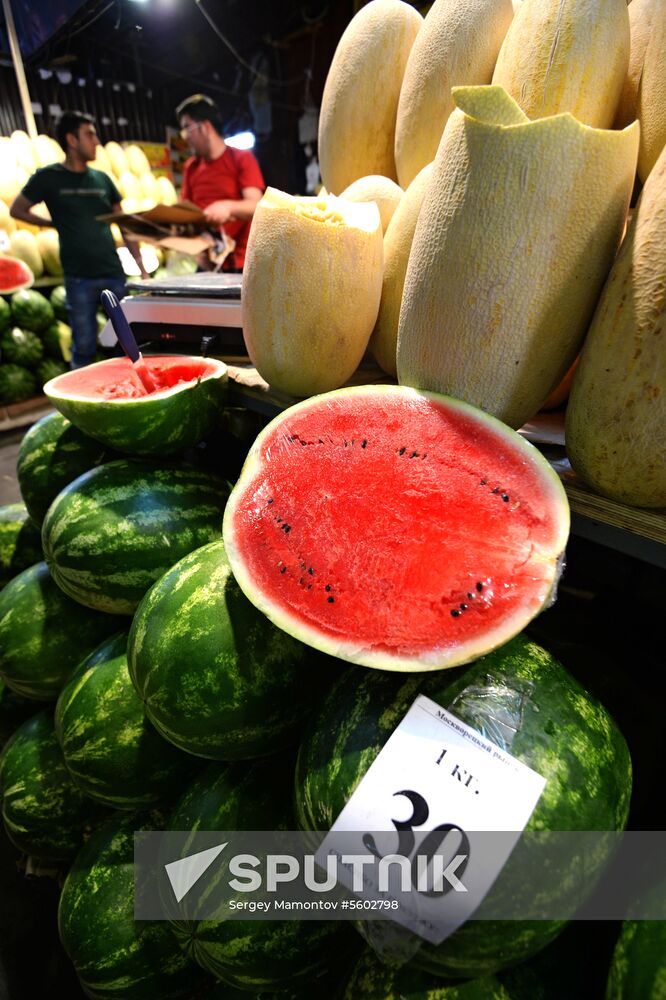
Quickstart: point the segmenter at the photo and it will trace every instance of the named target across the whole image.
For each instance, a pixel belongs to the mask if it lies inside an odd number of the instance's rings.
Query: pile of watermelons
[[[71,331],[66,322],[67,314],[64,299],[64,285],[53,290],[50,300],[36,289],[22,289],[8,298],[0,296],[0,404],[11,404],[40,394],[44,383],[66,371],[71,357]]]
[[[224,381],[217,377],[218,402],[198,444],[182,453],[129,455],[87,435],[57,411],[30,428],[20,447],[17,472],[23,502],[3,509],[0,520],[0,736],[7,741],[0,757],[0,791],[5,832],[18,850],[64,877],[58,916],[60,938],[87,995],[96,998],[235,998],[243,991],[289,997],[521,999],[567,995],[550,944],[563,929],[562,923],[469,922],[440,946],[423,944],[407,967],[394,968],[379,961],[349,924],[333,922],[136,922],[133,913],[133,832],[142,829],[205,830],[328,829],[417,694],[424,693],[477,729],[508,710],[497,691],[527,691],[511,752],[549,779],[530,822],[532,829],[622,830],[628,816],[632,768],[623,736],[604,707],[543,648],[521,635],[466,668],[408,674],[363,669],[325,655],[275,627],[244,595],[231,572],[221,531],[226,500],[262,418],[221,408]],[[137,441],[149,440],[140,421],[159,427],[160,400],[136,401]],[[604,854],[586,863],[592,881],[609,861]],[[622,954],[641,953],[633,929]],[[580,877],[573,858],[561,879]],[[615,982],[629,974],[630,960],[614,972]],[[498,901],[514,884],[499,878]],[[180,399],[190,391],[186,380],[175,391]],[[96,403],[80,409],[89,422]]]

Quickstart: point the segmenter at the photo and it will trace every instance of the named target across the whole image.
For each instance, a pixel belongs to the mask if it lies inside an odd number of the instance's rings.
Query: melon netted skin
[[[401,678],[386,673],[350,670],[338,681],[313,718],[300,749],[295,782],[297,819],[303,830],[329,830],[376,757],[418,695],[425,695],[545,778],[547,783],[527,824],[526,831],[622,831],[627,823],[632,783],[631,761],[625,740],[608,712],[545,650],[522,635],[455,674],[439,673]],[[534,879],[524,874],[542,863],[543,854],[538,842],[529,841],[509,860],[484,902],[484,920],[471,920],[438,946],[423,941],[412,963],[419,968],[441,976],[466,977],[486,975],[523,960],[545,947],[565,925],[562,920],[505,920],[510,907],[530,906],[534,899]],[[578,906],[592,890],[610,857],[614,841],[588,852],[584,866],[579,852],[574,851],[558,871],[558,884],[549,886],[550,904],[568,913],[573,892]]]
[[[226,508],[223,531],[227,556],[240,588],[278,627],[328,654],[370,667],[401,671],[435,670],[467,662],[508,640],[552,600],[569,528],[568,504],[560,481],[541,454],[508,427],[459,401],[398,386],[365,386],[328,393],[288,408],[257,437]]]

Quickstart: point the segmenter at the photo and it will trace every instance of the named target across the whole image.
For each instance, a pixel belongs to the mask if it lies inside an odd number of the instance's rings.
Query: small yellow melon
[[[628,7],[630,26],[630,53],[629,64],[615,118],[614,128],[623,128],[638,117],[638,97],[646,50],[650,36],[653,17],[664,0],[633,0]]]
[[[167,205],[175,204],[178,199],[176,191],[173,184],[169,178],[165,176],[160,176],[157,180],[159,191],[159,199],[160,203]]]
[[[397,373],[396,352],[399,317],[405,277],[413,238],[420,210],[431,174],[433,165],[429,164],[420,171],[408,187],[393,216],[384,237],[384,263],[381,301],[376,324],[369,345],[371,352],[383,370],[394,377]]]
[[[649,41],[646,49],[638,101],[638,113],[641,129],[641,136],[638,165],[638,173],[644,183],[666,144],[666,3],[662,2],[654,9]]]
[[[35,278],[41,277],[44,269],[41,255],[35,237],[32,233],[22,229],[16,229],[10,236],[10,251],[11,255],[24,261],[32,271]]]
[[[243,333],[249,356],[262,377],[274,388],[295,396],[306,396],[340,387],[351,377],[363,356],[378,313],[382,281],[382,233],[378,207],[374,204],[348,202],[330,195],[326,198],[294,197],[269,187],[256,209],[248,243],[242,286],[242,319]]]
[[[394,149],[396,117],[401,84],[410,49],[423,22],[421,15],[410,5],[399,0],[371,0],[353,17],[338,44],[326,79],[320,110],[318,147],[321,177],[328,192],[338,194],[358,178],[377,174],[396,180]]]
[[[150,164],[144,150],[136,144],[130,144],[124,148],[125,154],[129,168],[138,178],[151,170]]]
[[[386,177],[378,175],[373,175],[366,177],[360,178],[347,187],[339,196],[345,200],[359,202],[375,202],[379,210],[383,233],[385,233],[389,223],[403,195],[403,190],[393,181]]]
[[[609,128],[613,123],[629,65],[630,31],[626,0],[522,0],[500,50],[492,81],[504,87],[530,118],[536,119],[568,111],[584,124],[599,128]]]
[[[120,177],[125,171],[129,171],[129,167],[126,155],[124,150],[116,141],[108,141],[104,148],[109,160],[110,165],[116,177]],[[100,153],[98,149],[96,155],[99,160]]]
[[[447,120],[454,107],[451,92],[451,86],[490,83],[498,53],[513,17],[512,0],[435,0],[427,15],[411,50],[404,75],[397,112],[395,150],[397,174],[400,183],[405,189],[420,170],[434,159]]]

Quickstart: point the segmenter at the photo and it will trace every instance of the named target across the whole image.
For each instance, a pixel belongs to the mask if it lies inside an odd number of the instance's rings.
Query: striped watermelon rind
[[[232,576],[221,538],[183,557],[153,586],[140,603],[132,624],[128,648],[129,672],[151,722],[166,739],[192,754],[219,760],[243,759],[271,754],[293,741],[312,704],[313,689],[322,677],[317,653],[278,630],[247,599]]]
[[[295,988],[338,966],[357,948],[357,938],[346,924],[326,921],[247,921],[231,919],[173,923],[172,928],[182,947],[202,967],[231,986],[257,992]],[[175,807],[169,819],[168,829],[197,831],[293,829],[291,807],[294,755],[287,753],[265,760],[229,765],[211,762],[190,784]],[[184,857],[189,851],[186,843],[181,851]]]
[[[86,471],[116,457],[105,447],[80,431],[57,411],[44,416],[29,429],[21,442],[17,459],[17,476],[22,497],[32,519],[40,528],[49,505],[64,487]]]
[[[276,417],[256,438],[225,510],[223,534],[232,571],[248,598],[281,629],[332,656],[373,668],[403,672],[433,670],[465,664],[508,641],[553,600],[569,531],[569,505],[560,479],[536,448],[500,421],[459,400],[402,386],[370,385],[335,390],[295,404]]]
[[[333,688],[310,725],[300,749],[296,774],[296,809],[299,825],[306,830],[329,830],[363,776],[419,693],[427,696],[500,745],[509,731],[496,723],[506,716],[517,732],[503,744],[510,753],[548,780],[525,830],[623,830],[626,824],[631,793],[631,761],[625,740],[607,711],[546,651],[521,635],[462,671],[406,677],[367,671],[348,671]],[[550,942],[564,925],[561,921],[502,921],[506,892],[515,904],[522,892],[531,903],[534,887],[526,886],[522,869],[514,870],[511,858],[483,905],[487,915],[498,919],[471,920],[438,947],[424,941],[412,963],[425,971],[441,976],[470,977],[492,974],[510,963],[524,960]],[[592,885],[608,859],[604,849],[597,857],[586,859],[586,883],[580,882],[579,859],[572,858],[571,868],[560,873],[563,899],[570,899],[573,886]]]
[[[0,589],[21,572],[42,559],[41,535],[38,529],[30,519],[26,505],[21,502],[0,506]]]
[[[447,981],[414,968],[411,963],[404,967],[396,967],[382,963],[369,947],[363,953],[354,967],[339,1000],[402,1000],[407,997],[411,1000],[512,1000],[511,993],[493,976],[459,982]]]
[[[53,501],[44,520],[42,538],[45,558],[58,585],[67,595],[85,606],[113,614],[133,614],[145,593],[172,565],[189,552],[220,537],[223,512],[229,489],[224,481],[187,465],[156,466],[144,461],[118,460],[91,470],[69,484]]]
[[[60,864],[71,860],[83,842],[85,829],[104,812],[73,784],[55,735],[52,713],[45,709],[22,724],[7,743],[0,757],[0,789],[2,793],[2,815],[8,837],[18,849],[43,861]]]
[[[165,456],[193,446],[213,430],[221,414],[226,395],[227,365],[215,359],[205,358],[208,374],[151,395],[134,398],[94,398],[68,389],[68,383],[81,378],[81,373],[67,372],[46,382],[43,391],[54,407],[83,432],[112,449],[134,455]],[[131,372],[130,360],[113,358],[95,364],[86,368],[86,377],[100,381],[118,379],[118,366],[126,361]],[[184,369],[188,363],[203,364],[202,358],[178,358]],[[149,368],[166,359],[147,357],[145,361]]]
[[[86,608],[68,597],[54,581],[45,562],[41,562],[18,574],[0,593],[0,676],[11,689],[24,697],[46,701],[54,700],[76,665],[106,638],[121,628],[125,620]]]
[[[628,920],[623,922],[620,934],[613,953],[606,990],[606,1000],[662,1000],[666,995],[666,921],[644,920]],[[664,884],[660,888],[662,902],[664,897]]]
[[[56,733],[67,767],[76,786],[93,800],[116,809],[140,809],[156,805],[173,793],[173,789],[187,780],[195,762],[163,739],[147,719],[144,709],[129,677],[126,653],[127,633],[123,632],[107,640],[77,667],[61,692],[55,708]]]
[[[76,971],[83,989],[94,1000],[112,1000],[121,996],[133,1000],[191,1000],[206,981],[204,976],[179,948],[165,921],[134,921],[134,831],[145,829],[161,829],[163,820],[159,814],[116,813],[97,830],[79,852],[64,882],[58,910],[58,925],[62,944]]]

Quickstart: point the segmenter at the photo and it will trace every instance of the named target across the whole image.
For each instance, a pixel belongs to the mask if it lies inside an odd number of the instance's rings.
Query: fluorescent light
[[[253,133],[248,131],[245,131],[224,139],[226,145],[243,150],[248,150],[254,148],[255,144],[255,137]]]

